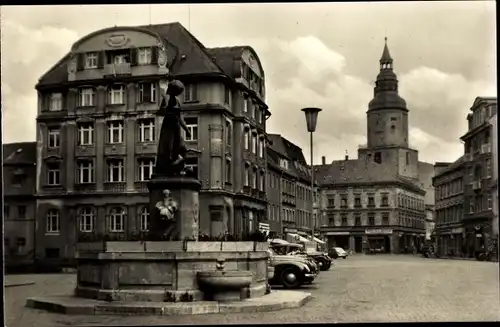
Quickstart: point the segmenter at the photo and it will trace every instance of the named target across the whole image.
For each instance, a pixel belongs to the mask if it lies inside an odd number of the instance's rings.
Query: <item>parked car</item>
[[[318,274],[318,270],[310,263],[308,259],[300,256],[283,255],[277,254],[272,248],[268,249],[270,261],[270,265],[274,268],[274,272],[271,277],[270,269],[268,272],[269,282],[272,285],[281,285],[285,288],[294,289],[301,287],[303,285],[312,283]]]
[[[312,251],[306,252],[302,244],[294,243],[286,242],[288,243],[279,242],[281,243],[275,243],[271,242],[270,247],[276,251],[274,252],[284,255],[288,254],[293,255],[303,255],[314,260],[317,265],[321,271],[326,271],[330,269],[332,265],[332,259],[325,253],[317,251]]]
[[[340,247],[333,247],[330,252],[329,254],[332,258],[336,259],[341,258],[346,259],[348,256],[349,255],[347,251]]]

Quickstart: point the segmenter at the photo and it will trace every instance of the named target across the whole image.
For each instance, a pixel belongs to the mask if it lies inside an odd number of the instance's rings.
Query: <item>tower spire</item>
[[[385,37],[385,43],[381,59],[380,60],[380,69],[392,69],[392,66],[393,60],[390,54],[390,52],[387,43],[387,37]]]

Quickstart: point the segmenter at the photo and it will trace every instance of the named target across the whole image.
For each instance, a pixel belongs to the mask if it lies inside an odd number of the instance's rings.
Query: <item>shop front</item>
[[[366,239],[366,243],[365,247],[366,251],[370,252],[381,253],[392,253],[391,238],[393,234],[393,229],[380,228],[380,229],[365,229]]]
[[[350,238],[350,232],[326,232],[325,235],[327,237],[327,241],[328,249],[330,249],[333,247],[340,247],[346,250],[350,248],[350,244],[349,240]]]

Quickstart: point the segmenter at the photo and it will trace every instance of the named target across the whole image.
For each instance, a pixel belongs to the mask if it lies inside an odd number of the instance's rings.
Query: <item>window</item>
[[[56,209],[52,209],[47,212],[46,219],[46,229],[47,233],[59,233],[60,229],[60,220],[59,213]]]
[[[154,159],[139,159],[138,164],[139,162],[139,181],[146,181],[150,179],[153,172],[154,166]]]
[[[243,112],[246,113],[248,112],[248,101],[249,101],[248,99],[244,97],[243,100]]]
[[[51,186],[60,185],[60,171],[59,164],[54,163],[51,163],[47,164],[47,184]]]
[[[49,102],[49,110],[52,111],[58,111],[62,110],[63,104],[62,106],[62,102],[63,98],[61,93],[53,93],[50,95]]]
[[[119,65],[123,64],[128,63],[129,60],[127,55],[121,54],[117,54],[113,56],[113,62],[115,65]]]
[[[492,209],[492,196],[493,195],[489,194],[487,196],[487,209],[490,210]]]
[[[230,158],[226,158],[225,181],[226,183],[231,184],[232,180],[232,173],[231,160]]]
[[[389,225],[389,213],[383,213],[382,216],[382,224],[385,225]]]
[[[124,232],[124,227],[125,219],[124,210],[121,208],[113,208],[110,213],[110,232]]]
[[[22,237],[21,238],[17,238],[16,244],[17,246],[17,253],[21,254],[24,253],[25,248],[26,244],[26,239]]]
[[[355,220],[355,226],[361,226],[361,218],[358,213],[357,215],[356,213]]]
[[[227,145],[231,145],[232,143],[232,125],[231,120],[227,119],[226,118],[225,128],[226,128],[225,132],[226,136],[226,143]]]
[[[93,232],[94,228],[95,215],[93,210],[89,207],[84,207],[86,208],[82,208],[80,215],[80,231],[83,232]]]
[[[88,69],[97,68],[98,66],[98,54],[95,52],[90,52],[85,54],[85,68]]]
[[[94,128],[93,123],[89,122],[87,123],[83,123],[79,124],[78,129],[79,134],[78,137],[78,144],[81,145],[92,145],[93,143],[93,136]]]
[[[197,99],[197,85],[195,84],[187,84],[189,85],[185,85],[184,94],[184,102],[196,101]]]
[[[92,88],[80,88],[79,91],[79,106],[85,107],[90,106],[94,106],[95,94],[94,89]]]
[[[341,196],[341,208],[347,208],[348,206],[347,201],[347,197],[343,196],[342,198]]]
[[[388,195],[384,194],[383,196],[382,194],[382,205],[380,206],[387,207],[389,206],[389,202]]]
[[[225,91],[224,98],[224,104],[226,104],[230,106],[231,104],[231,89],[229,87],[225,86],[225,88],[224,93]]]
[[[492,166],[491,165],[491,159],[486,159],[486,177],[491,177]]]
[[[256,168],[254,168],[253,176],[252,181],[252,189],[256,189],[258,188],[259,178],[258,173]]]
[[[369,196],[368,197],[368,205],[369,207],[373,207],[375,206],[375,202],[374,197],[373,195]]]
[[[257,148],[256,150],[257,145],[256,140],[256,135],[252,134],[251,138],[252,146],[252,153],[256,154],[257,152]]]
[[[379,164],[383,163],[382,162],[381,152],[375,152],[374,155],[374,162]]]
[[[265,189],[265,175],[262,171],[259,175],[259,189],[260,191],[264,191]]]
[[[343,214],[342,213],[341,220],[341,226],[347,226],[348,224],[348,220],[347,215]]]
[[[143,143],[146,142],[154,142],[155,138],[155,120],[152,118],[148,119],[141,119],[139,122],[139,142]]]
[[[138,100],[139,103],[155,103],[156,101],[156,84],[154,83],[140,83],[139,85]]]
[[[60,132],[59,128],[49,128],[48,131],[48,148],[52,148],[51,149],[60,147]]]
[[[82,160],[78,162],[78,174],[77,179],[79,184],[93,183],[94,181],[94,166],[93,161],[89,160]]]
[[[265,145],[264,140],[259,140],[259,156],[260,158],[264,158],[264,151]]]
[[[138,51],[138,64],[143,65],[147,64],[151,64],[152,60],[152,49],[150,48],[139,48]]]
[[[124,169],[123,160],[121,159],[110,159],[112,160],[108,160],[108,182],[123,182],[124,180]]]
[[[149,231],[150,225],[150,216],[149,209],[147,206],[143,206],[140,213],[140,231]]]
[[[109,88],[108,93],[108,104],[114,105],[119,104],[124,104],[125,102],[125,86],[123,85],[114,85]]]
[[[18,211],[18,218],[26,218],[26,207],[25,205],[21,205],[17,207]]]
[[[258,109],[260,108],[256,108],[255,114],[257,123],[260,124],[261,124],[262,120],[262,114],[260,110]]]
[[[475,209],[474,202],[474,201],[471,197],[470,200],[469,213],[474,213],[474,207]]]
[[[198,157],[187,157],[185,163],[185,167],[191,169],[193,172],[193,177],[198,178],[199,175],[198,170]]]
[[[355,200],[354,206],[357,208],[361,207],[362,206],[361,203],[361,197],[358,195],[356,195],[354,200]]]
[[[186,117],[185,119],[186,125],[191,134],[190,136],[186,136],[185,140],[188,141],[197,141],[198,139],[198,118],[196,117]]]
[[[369,213],[371,214],[368,214],[368,225],[370,226],[374,226],[375,224],[375,215],[373,213]]]
[[[108,127],[108,141],[110,144],[114,144],[123,143],[123,122],[121,121],[111,121],[107,123]]]
[[[328,198],[328,205],[326,206],[333,208],[335,207],[335,198]]]
[[[244,145],[244,149],[247,150],[249,149],[249,131],[245,130],[247,131],[244,131],[244,140],[243,138]]]
[[[250,182],[249,183],[250,179],[250,170],[248,166],[245,166],[244,177],[244,186],[249,186]]]

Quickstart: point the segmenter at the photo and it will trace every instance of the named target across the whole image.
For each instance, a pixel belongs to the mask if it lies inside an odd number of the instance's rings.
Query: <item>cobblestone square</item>
[[[74,286],[75,274],[43,275],[7,275],[7,283],[36,282],[32,285],[6,288],[6,302],[7,326],[12,327],[30,326],[111,325],[115,326],[161,324],[219,324],[343,322],[413,322],[448,321],[495,321],[500,319],[500,298],[498,280],[498,267],[497,263],[458,260],[446,260],[426,259],[414,256],[390,255],[376,255],[372,256],[356,255],[344,260],[335,260],[336,267],[326,272],[322,272],[314,284],[303,289],[313,294],[313,299],[302,308],[268,313],[211,315],[161,317],[105,316],[68,316],[49,313],[24,307],[27,297],[60,294],[71,294]]]

